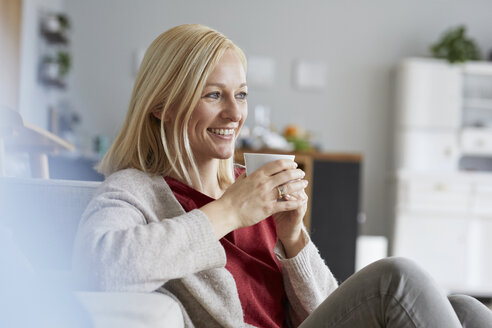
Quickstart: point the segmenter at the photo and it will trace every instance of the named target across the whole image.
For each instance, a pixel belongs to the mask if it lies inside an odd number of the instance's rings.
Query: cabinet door
[[[402,169],[422,171],[434,170],[451,172],[456,170],[458,166],[458,137],[456,132],[452,131],[424,131],[416,129],[405,128],[397,132],[397,147],[396,152],[397,168]]]
[[[488,129],[464,129],[461,134],[461,146],[463,153],[470,155],[492,155],[492,130]]]
[[[492,216],[487,217],[479,217],[473,218],[470,222],[470,226],[468,230],[467,255],[467,284],[472,289],[489,296],[492,295],[492,237]]]
[[[458,216],[445,215],[429,212],[418,213],[402,212],[397,215],[394,245],[394,255],[407,257],[414,260],[433,276],[440,285],[445,288],[451,290],[461,290],[465,280],[466,260],[465,262],[466,248],[466,235],[467,223],[466,218]]]
[[[399,206],[411,211],[436,211],[445,215],[444,213],[449,213],[452,215],[457,212],[468,212],[471,201],[472,184],[468,182],[437,177],[433,178],[427,177],[423,178],[415,178],[400,185],[399,195]]]
[[[475,185],[475,194],[473,198],[472,208],[473,214],[484,215],[492,215],[492,184],[488,183],[489,184],[477,183]]]
[[[427,128],[455,128],[459,127],[461,118],[462,72],[459,67],[450,65],[444,61],[420,59],[410,59],[405,61],[400,65],[398,73],[398,90],[397,103],[399,126]]]
[[[357,230],[358,226],[357,219],[359,208],[360,162],[341,162],[316,159],[314,163],[311,222],[311,236],[314,243],[318,248],[321,256],[339,281],[343,281],[355,272],[355,262]]]

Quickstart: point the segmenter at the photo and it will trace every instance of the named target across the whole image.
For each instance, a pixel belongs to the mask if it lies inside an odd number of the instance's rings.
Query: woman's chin
[[[216,157],[218,159],[225,160],[230,158],[234,155],[234,151],[232,150],[228,151],[223,151],[218,153]]]
[[[216,157],[221,160],[225,160],[230,159],[233,155],[232,153],[228,155],[223,155]]]

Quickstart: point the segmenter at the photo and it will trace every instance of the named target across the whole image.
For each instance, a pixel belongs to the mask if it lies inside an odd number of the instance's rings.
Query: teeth
[[[212,128],[208,129],[208,130],[215,134],[220,135],[232,135],[234,133],[234,129],[210,129]]]

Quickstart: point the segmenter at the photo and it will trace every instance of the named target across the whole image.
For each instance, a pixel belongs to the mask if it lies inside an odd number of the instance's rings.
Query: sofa
[[[179,304],[169,297],[159,293],[129,293],[82,291],[75,290],[72,279],[71,266],[71,257],[74,238],[80,218],[84,210],[100,182],[14,178],[1,177],[0,182],[1,215],[0,220],[0,263],[0,327],[183,327],[183,319]]]

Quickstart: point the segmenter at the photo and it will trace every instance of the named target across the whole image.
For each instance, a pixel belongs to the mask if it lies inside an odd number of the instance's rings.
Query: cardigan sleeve
[[[144,181],[134,181],[133,185],[138,190],[132,190],[113,183],[105,184],[88,205],[79,225],[74,246],[73,267],[80,288],[93,290],[149,292],[158,289],[169,280],[183,277],[207,269],[225,266],[226,260],[224,249],[216,239],[211,225],[205,214],[198,209],[186,213],[181,209],[181,213],[176,213],[176,200],[166,193],[157,198],[152,188],[147,188]],[[165,217],[152,207],[164,209],[174,207],[171,217]],[[152,199],[160,199],[159,206],[152,206]]]
[[[282,264],[282,270],[284,285],[288,300],[288,313],[292,323],[297,326],[303,321],[338,287],[338,283],[333,275],[320,256],[319,252],[315,245],[313,244],[305,230],[303,230],[306,245],[294,258],[286,258],[283,248],[280,241],[278,241],[274,251]]]

